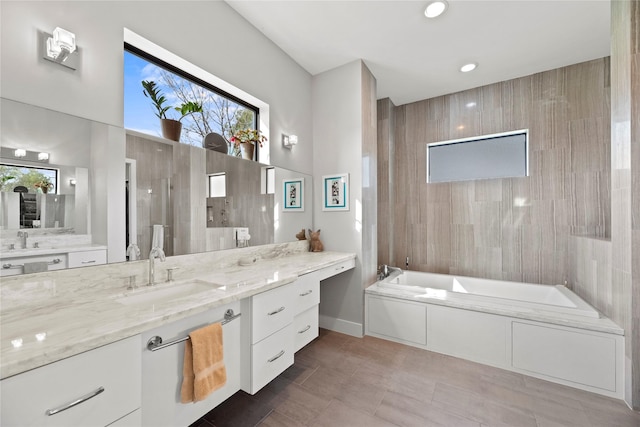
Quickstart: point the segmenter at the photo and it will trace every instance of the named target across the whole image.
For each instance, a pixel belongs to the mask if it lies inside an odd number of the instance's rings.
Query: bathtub
[[[365,334],[512,371],[619,399],[623,398],[624,352],[624,330],[563,285],[541,285],[392,269],[388,277],[373,284],[365,289]]]
[[[411,295],[415,298],[428,298],[454,301],[483,301],[489,303],[503,304],[515,308],[531,309],[539,312],[558,313],[596,318],[600,317],[599,312],[566,287],[561,285],[544,285],[456,276],[392,269],[392,275],[374,285],[380,288],[393,289],[400,293],[405,293]]]

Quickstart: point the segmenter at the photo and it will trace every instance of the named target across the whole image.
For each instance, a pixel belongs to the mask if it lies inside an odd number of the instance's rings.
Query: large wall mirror
[[[128,259],[147,259],[154,236],[154,226],[162,226],[164,251],[168,256],[231,248],[241,245],[257,245],[293,241],[300,230],[312,227],[312,178],[308,175],[146,135],[54,111],[6,99],[1,99],[0,163],[20,167],[40,167],[55,170],[57,175],[53,193],[45,193],[36,187],[27,188],[28,199],[34,199],[40,222],[21,222],[20,192],[10,185],[3,186],[0,202],[0,230],[2,241],[0,256],[2,263],[19,256],[33,256],[54,248],[59,250],[80,245],[107,248],[107,253],[123,254],[106,261],[117,262]],[[283,207],[285,181],[303,177],[306,207],[303,211],[289,212]],[[115,209],[123,218],[123,229],[114,231],[127,237],[117,240],[125,243],[115,248],[109,247],[108,215],[116,215],[109,206],[114,200],[125,210]],[[115,173],[103,169],[113,167],[113,162],[103,161],[102,157],[114,142],[104,135],[114,135],[124,154]],[[48,153],[48,162],[30,161],[14,155],[16,149]],[[224,177],[224,193],[211,193],[211,176]],[[239,241],[236,234],[237,229],[246,229],[251,238]],[[22,231],[30,236],[24,249],[18,235]],[[139,255],[134,255],[132,244],[139,250]]]

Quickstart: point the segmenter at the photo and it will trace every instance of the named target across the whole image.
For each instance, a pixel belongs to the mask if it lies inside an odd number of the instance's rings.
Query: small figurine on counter
[[[306,236],[305,231],[303,228],[300,232],[295,235],[298,240],[306,240]]]
[[[320,229],[316,232],[315,232],[310,229],[309,228],[310,246],[310,251],[313,252],[322,252],[324,249],[323,244],[320,240]]]

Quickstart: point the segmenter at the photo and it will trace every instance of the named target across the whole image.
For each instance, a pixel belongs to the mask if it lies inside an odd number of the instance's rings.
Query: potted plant
[[[150,98],[156,111],[155,114],[161,121],[162,135],[166,138],[175,141],[179,141],[182,125],[181,120],[188,115],[198,112],[202,112],[203,108],[201,103],[190,101],[182,103],[179,107],[166,106],[167,99],[161,92],[154,81],[142,81],[143,91],[144,96]],[[176,120],[167,117],[167,112],[172,109],[176,110],[181,116]]]
[[[49,192],[48,191],[54,187],[53,183],[52,183],[46,178],[43,179],[34,183],[34,187],[35,187],[37,192],[41,192],[45,194]]]
[[[258,129],[243,129],[238,131],[230,138],[230,142],[234,144],[236,147],[240,147],[242,151],[242,158],[252,160],[254,156],[255,144],[258,144],[261,148],[267,139]]]

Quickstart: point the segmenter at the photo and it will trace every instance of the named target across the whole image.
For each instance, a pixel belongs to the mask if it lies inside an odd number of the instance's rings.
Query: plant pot
[[[254,152],[255,148],[254,144],[248,143],[240,143],[242,158],[245,159],[253,160],[254,158]]]
[[[47,188],[49,187],[41,187],[42,193],[47,194],[49,189]]]
[[[164,138],[174,141],[179,142],[181,133],[182,123],[179,121],[171,119],[161,119],[162,134]]]

